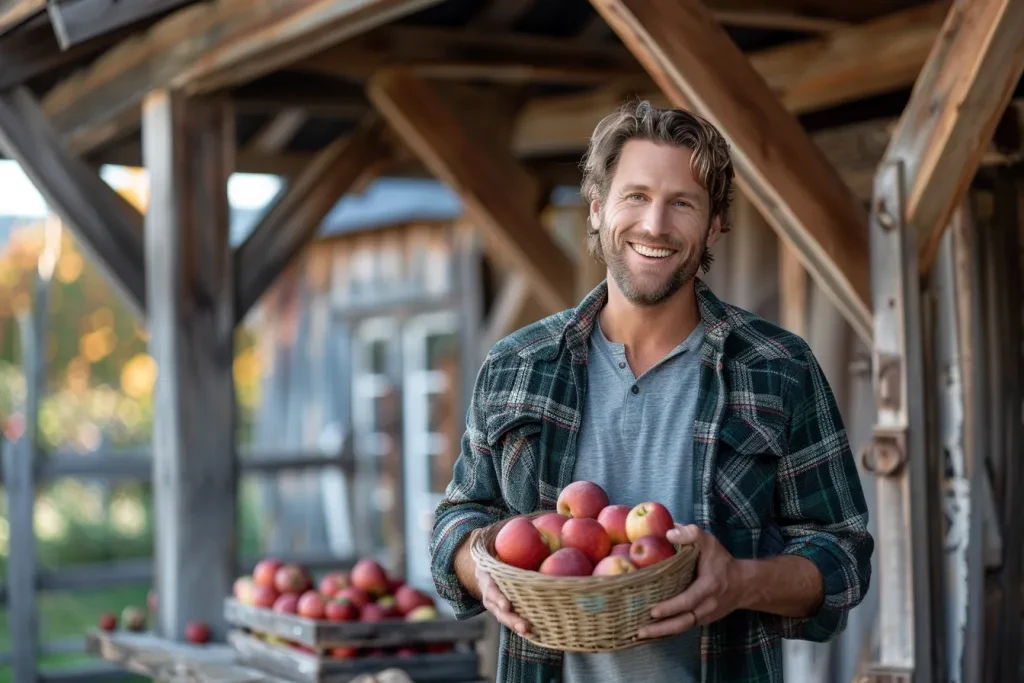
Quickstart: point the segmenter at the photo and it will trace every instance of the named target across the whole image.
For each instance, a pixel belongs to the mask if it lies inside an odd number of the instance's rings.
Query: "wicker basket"
[[[497,524],[477,532],[471,546],[471,554],[478,567],[488,573],[512,604],[513,610],[530,624],[530,631],[525,638],[541,646],[562,651],[583,652],[604,652],[625,649],[639,644],[636,633],[641,626],[651,622],[650,610],[654,605],[680,593],[692,582],[698,554],[697,546],[692,545],[676,546],[678,551],[673,557],[637,571],[615,576],[589,577],[563,577],[546,575],[505,564],[496,559],[495,540],[502,524]],[[525,516],[533,519],[547,511]]]

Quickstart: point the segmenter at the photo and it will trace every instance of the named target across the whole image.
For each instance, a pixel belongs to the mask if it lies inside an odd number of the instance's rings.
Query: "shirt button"
[[[637,385],[633,385],[631,388],[631,392],[634,394],[638,394],[639,392],[639,388]]]
[[[619,365],[620,369],[622,369],[626,367],[626,363],[624,362],[620,362]]]

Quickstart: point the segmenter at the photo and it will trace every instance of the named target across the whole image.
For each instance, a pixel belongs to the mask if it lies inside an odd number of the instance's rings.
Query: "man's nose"
[[[669,226],[667,212],[667,208],[663,203],[657,202],[651,202],[646,209],[642,226],[645,231],[653,237],[661,237],[667,234]]]

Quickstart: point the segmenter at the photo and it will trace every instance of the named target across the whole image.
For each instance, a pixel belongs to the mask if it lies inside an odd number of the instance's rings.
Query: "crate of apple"
[[[314,653],[342,652],[433,645],[438,650],[461,638],[471,640],[479,636],[477,624],[468,624],[441,618],[431,596],[389,574],[378,562],[368,559],[359,560],[349,572],[331,571],[314,581],[307,569],[297,564],[265,559],[256,565],[252,574],[236,579],[233,597],[226,600],[225,611],[227,622],[262,636],[274,644],[285,644]]]
[[[676,525],[668,508],[655,500],[633,505],[612,503],[603,488],[591,481],[577,481],[565,487],[558,497],[555,510],[518,516],[482,531],[473,542],[472,553],[478,565],[488,572],[512,603],[515,610],[532,624],[531,640],[555,649],[593,652],[619,649],[633,645],[638,627],[650,621],[649,607],[682,591],[692,581],[697,555],[696,546],[675,546],[665,535]]]

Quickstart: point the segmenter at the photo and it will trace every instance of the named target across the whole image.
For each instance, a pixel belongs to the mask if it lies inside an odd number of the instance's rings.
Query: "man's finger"
[[[702,533],[701,529],[696,525],[691,524],[687,525],[676,524],[674,528],[669,530],[666,534],[666,537],[670,542],[678,544],[693,544],[698,542]]]
[[[694,626],[696,622],[694,615],[690,612],[641,627],[638,632],[638,637],[642,639],[655,638],[682,633],[688,630]]]
[[[706,599],[712,591],[713,581],[710,577],[701,577],[681,593],[654,606],[651,611],[652,618],[659,619],[689,612]]]

